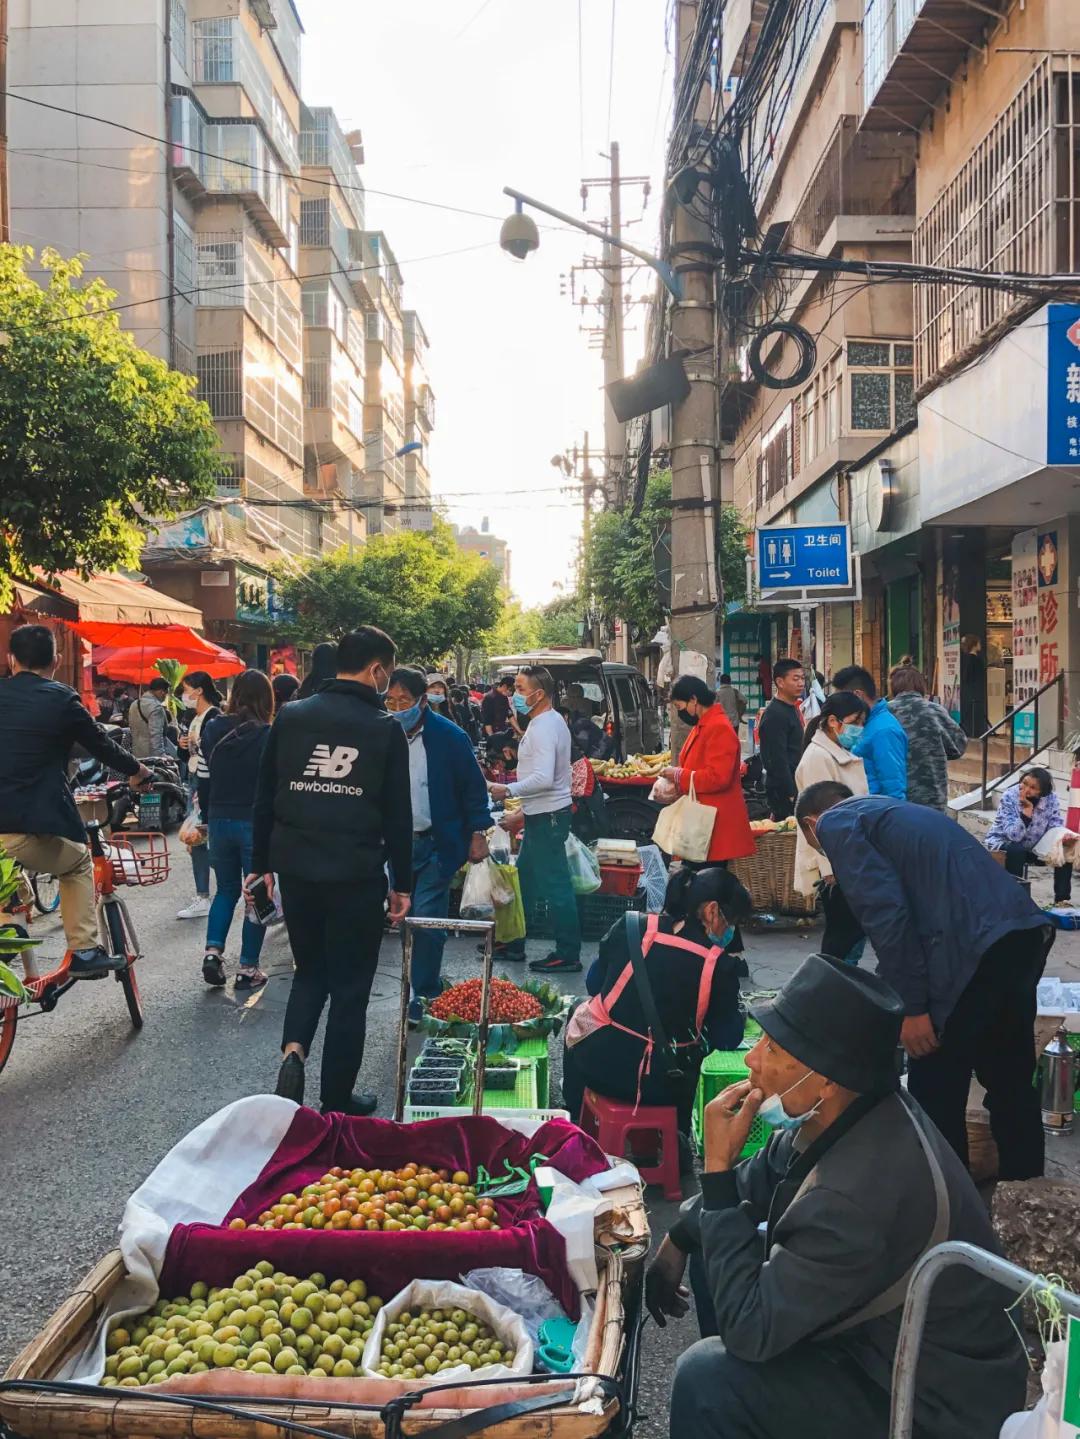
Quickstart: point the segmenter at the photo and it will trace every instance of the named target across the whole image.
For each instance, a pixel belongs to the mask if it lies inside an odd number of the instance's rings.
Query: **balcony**
[[[928,118],[963,60],[983,48],[987,29],[1008,9],[1010,0],[864,0],[863,128],[884,130],[917,129]]]
[[[841,216],[909,216],[914,213],[915,137],[910,134],[859,133],[855,117],[841,117],[820,163],[798,207],[789,232],[787,248],[817,252],[833,224]]]
[[[1000,272],[1073,273],[1080,270],[1080,56],[1058,55],[1041,61],[918,225],[913,236],[913,259],[920,264]],[[916,383],[919,388],[968,362],[992,330],[1033,305],[1031,299],[1008,292],[957,285],[916,285],[915,289]]]
[[[424,384],[417,388],[414,395],[413,408],[414,417],[417,423],[428,435],[435,426],[435,401],[430,385]]]
[[[362,319],[341,295],[337,281],[328,279],[305,281],[302,296],[303,319],[305,328],[312,330],[329,330],[347,354],[362,380],[365,368],[366,343]]]
[[[222,422],[241,421],[251,426],[298,464],[303,463],[303,417],[298,380],[284,370],[277,374],[261,360],[253,348],[201,350],[197,357],[198,396],[207,403],[215,420]]]
[[[360,377],[348,357],[330,333],[309,333],[305,358],[304,377],[305,433],[307,446],[314,449],[319,460],[345,461],[358,457],[364,443],[364,408]]]
[[[195,243],[197,285],[194,302],[204,308],[242,307],[291,366],[299,370],[302,356],[302,314],[277,278],[267,255],[251,237],[238,232],[200,233]]]
[[[192,21],[192,81],[197,86],[236,86],[243,91],[254,114],[265,125],[284,167],[294,174],[300,167],[297,135],[285,107],[274,90],[270,76],[241,21],[237,16]],[[210,107],[215,114],[223,113],[219,104]]]
[[[335,179],[350,210],[356,228],[363,230],[365,222],[364,189],[353,153],[341,129],[334,111],[327,107],[303,107],[301,112],[300,157],[302,166],[329,171]]]
[[[289,193],[288,184],[271,149],[257,126],[252,123],[215,123],[204,125],[206,155],[201,158],[203,168],[202,179],[206,193],[234,195],[242,201],[270,244],[277,248],[285,248],[289,243]]]
[[[400,438],[382,429],[368,430],[365,440],[365,488],[390,500],[403,498],[405,493],[405,462],[396,453],[401,447]]]

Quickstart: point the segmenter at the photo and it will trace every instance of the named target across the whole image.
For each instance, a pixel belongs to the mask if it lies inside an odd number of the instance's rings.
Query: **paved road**
[[[191,889],[182,851],[178,871],[165,886],[132,893],[132,907],[146,956],[139,968],[147,1025],[139,1035],[132,1031],[119,987],[111,980],[79,985],[68,993],[53,1014],[24,1022],[0,1084],[0,1167],[4,1198],[4,1279],[0,1321],[0,1371],[88,1269],[111,1247],[126,1198],[172,1144],[215,1109],[239,1096],[271,1088],[276,1074],[281,1021],[292,963],[283,932],[272,932],[264,956],[272,981],[261,993],[247,997],[207,989],[200,977],[202,924],[172,917]],[[368,1057],[362,1078],[381,1092],[380,1114],[390,1114],[400,964],[398,941],[388,937],[383,947],[370,1016]],[[661,1439],[667,1430],[667,1393],[676,1356],[697,1336],[689,1319],[662,1332],[647,1330],[640,1439]],[[774,988],[813,947],[813,933],[785,930],[749,935],[750,988]],[[473,946],[457,940],[448,947],[447,972],[456,979],[477,971]],[[1056,971],[1075,979],[1080,936],[1061,936]],[[56,955],[62,946],[58,923],[53,919],[34,926],[44,936],[43,955]],[[663,1235],[674,1209],[651,1192],[653,1234]]]

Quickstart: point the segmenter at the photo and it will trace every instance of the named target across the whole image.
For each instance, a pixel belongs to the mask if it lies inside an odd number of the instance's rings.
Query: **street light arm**
[[[526,205],[536,209],[610,245],[630,253],[651,268],[659,277],[671,295],[677,300],[682,299],[682,286],[680,278],[665,261],[621,239],[615,239],[606,231],[590,225],[535,198],[526,195],[510,187],[504,187],[503,193],[515,200],[519,207]]]

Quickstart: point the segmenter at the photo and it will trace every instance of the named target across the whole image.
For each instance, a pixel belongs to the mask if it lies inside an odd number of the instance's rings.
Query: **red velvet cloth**
[[[387,1300],[414,1278],[457,1279],[472,1268],[495,1266],[515,1267],[541,1277],[572,1319],[579,1317],[579,1296],[566,1268],[564,1241],[542,1215],[534,1182],[522,1196],[495,1200],[501,1228],[493,1232],[391,1232],[304,1230],[230,1230],[224,1226],[177,1225],[170,1236],[161,1277],[161,1292],[170,1296],[186,1291],[198,1279],[214,1286],[227,1283],[262,1258],[300,1278],[318,1270],[331,1279],[361,1277],[380,1298]],[[607,1169],[607,1160],[593,1140],[567,1121],[549,1120],[531,1139],[504,1128],[493,1118],[465,1116],[406,1125],[335,1115],[324,1117],[309,1109],[300,1109],[282,1142],[257,1179],[237,1200],[226,1217],[252,1219],[287,1192],[296,1192],[333,1167],[394,1168],[413,1162],[475,1174],[480,1164],[497,1175],[506,1161],[526,1169],[531,1156],[540,1152],[571,1179],[580,1180]]]

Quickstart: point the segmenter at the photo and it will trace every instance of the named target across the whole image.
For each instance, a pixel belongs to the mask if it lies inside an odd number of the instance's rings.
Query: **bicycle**
[[[60,900],[59,879],[54,875],[24,870],[24,875],[31,889],[33,905],[42,916],[53,914],[57,910]]]
[[[164,882],[168,878],[170,858],[165,837],[157,833],[114,835],[106,844],[98,822],[86,825],[94,872],[98,926],[102,945],[109,954],[123,957],[125,965],[112,973],[122,988],[132,1026],[140,1031],[145,1020],[134,966],[141,955],[138,937],[125,900],[116,891],[125,886],[148,886]],[[4,1068],[13,1047],[19,1019],[53,1012],[64,993],[81,980],[70,976],[71,952],[66,952],[58,968],[40,977],[23,980],[18,996],[0,987],[0,1072]],[[22,1008],[30,1011],[20,1016]]]

